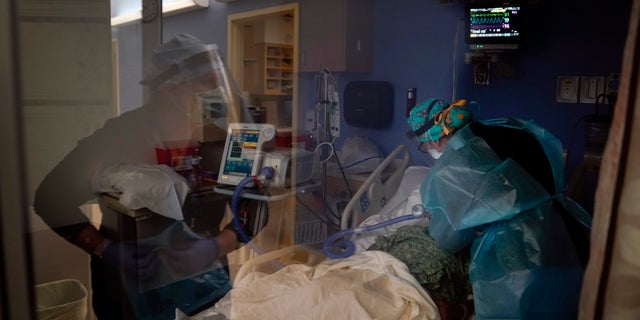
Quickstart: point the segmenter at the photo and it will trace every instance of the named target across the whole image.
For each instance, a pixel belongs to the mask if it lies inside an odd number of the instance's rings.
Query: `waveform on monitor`
[[[473,25],[486,24],[497,25],[509,22],[509,18],[502,17],[496,16],[493,16],[489,17],[471,17],[469,22]]]

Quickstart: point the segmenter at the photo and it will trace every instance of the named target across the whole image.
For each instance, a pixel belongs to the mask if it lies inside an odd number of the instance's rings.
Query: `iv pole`
[[[322,148],[321,156],[322,162],[321,176],[322,200],[326,202],[327,196],[326,191],[327,171],[327,162],[332,157],[334,152],[333,145],[333,139],[331,127],[331,113],[338,105],[338,97],[337,84],[335,79],[329,70],[325,68],[321,72],[316,75],[315,83],[316,87],[315,120],[316,144],[317,148]],[[324,147],[325,145],[329,146],[331,153]]]

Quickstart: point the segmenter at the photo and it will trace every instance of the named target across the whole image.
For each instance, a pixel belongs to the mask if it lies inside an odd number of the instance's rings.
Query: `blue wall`
[[[504,76],[504,69],[493,64],[489,85],[473,85],[472,66],[464,64],[464,53],[468,51],[462,30],[463,4],[439,6],[436,1],[406,0],[400,2],[379,0],[375,4],[375,38],[374,67],[369,79],[390,81],[394,85],[396,99],[393,124],[389,130],[364,130],[343,125],[343,135],[362,134],[381,144],[385,151],[389,151],[401,141],[410,142],[405,137],[406,90],[410,87],[418,88],[418,102],[432,96],[450,101],[454,92],[453,75],[456,74],[455,97],[478,101],[481,107],[477,115],[479,119],[512,116],[535,120],[556,135],[570,151],[570,171],[582,155],[585,138],[582,117],[594,112],[594,104],[577,104],[555,103],[556,77],[560,75],[573,75],[580,76],[599,75],[603,76],[620,71],[631,1],[608,1],[605,6],[600,0],[532,1],[525,16],[526,37],[519,50],[499,57],[514,68],[515,75]],[[422,156],[413,153],[417,161],[422,161]],[[348,75],[341,84],[350,80]]]
[[[382,130],[355,128],[342,121],[342,136],[337,145],[346,137],[353,135],[364,135],[381,145],[385,152],[389,152],[400,143],[411,143],[405,136],[406,89],[410,87],[418,88],[418,101],[431,97],[436,97],[451,101],[455,90],[455,97],[478,101],[481,107],[477,115],[479,119],[512,116],[535,120],[556,135],[570,151],[569,171],[582,157],[584,142],[584,124],[580,119],[594,111],[594,104],[571,104],[555,102],[556,77],[560,75],[588,76],[593,75],[605,76],[620,71],[631,1],[563,0],[531,0],[525,17],[526,37],[519,50],[500,56],[501,60],[509,64],[493,64],[489,86],[473,85],[471,65],[464,64],[464,53],[468,51],[464,43],[462,26],[463,4],[441,5],[435,0],[374,0],[374,67],[370,73],[337,73],[336,77],[342,89],[351,80],[379,80],[392,82],[395,93],[395,106],[393,123],[389,128]],[[225,5],[212,0],[210,8],[182,14],[165,19],[163,32],[166,38],[177,32],[191,33],[207,42],[217,43],[223,55],[227,49],[227,15],[286,3],[292,1],[258,0],[239,0]],[[139,48],[129,38],[139,36],[139,25],[133,25],[113,30],[121,42],[121,70],[128,70],[122,75],[133,81],[139,77]],[[313,108],[313,73],[302,73],[300,77],[300,108]],[[132,85],[122,85],[123,111],[137,106],[141,100],[139,87]],[[414,158],[418,164],[426,164],[425,157],[414,151]],[[510,76],[502,75],[509,70],[515,73]]]

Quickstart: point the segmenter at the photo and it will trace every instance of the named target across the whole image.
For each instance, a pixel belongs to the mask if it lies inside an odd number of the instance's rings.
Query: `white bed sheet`
[[[234,288],[213,307],[191,317],[185,315],[177,311],[176,319],[182,320],[229,319],[441,319],[437,308],[430,296],[409,272],[405,264],[388,253],[380,251],[365,251],[374,242],[377,236],[390,234],[403,226],[417,224],[427,227],[430,219],[409,220],[357,236],[352,239],[356,245],[356,253],[349,258],[341,259],[327,259],[313,267],[303,264],[290,264],[272,274],[260,272],[252,272],[234,284]],[[361,225],[370,225],[410,213],[413,206],[422,203],[419,189],[430,168],[421,166],[410,166],[405,171],[398,190],[391,198],[381,212],[364,220]]]
[[[251,273],[234,285],[234,288],[213,307],[191,317],[180,315],[176,318],[182,320],[227,319],[397,319],[401,320],[416,319],[440,319],[437,307],[429,295],[409,272],[405,264],[389,254],[381,251],[368,251],[343,259],[327,259],[315,266],[300,264],[289,265],[271,274],[256,272]]]

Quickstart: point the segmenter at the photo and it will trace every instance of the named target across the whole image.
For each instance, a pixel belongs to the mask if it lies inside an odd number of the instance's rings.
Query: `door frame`
[[[229,69],[237,83],[239,90],[243,87],[244,51],[244,23],[250,21],[274,14],[293,12],[293,57],[299,57],[299,3],[291,3],[282,5],[234,14],[228,15],[228,36],[227,61]],[[292,102],[295,107],[292,109],[292,124],[291,128],[293,133],[297,132],[298,120],[298,81],[299,59],[293,58],[293,79]]]

